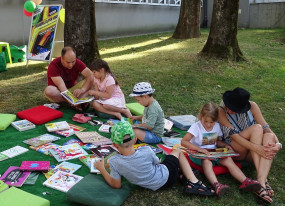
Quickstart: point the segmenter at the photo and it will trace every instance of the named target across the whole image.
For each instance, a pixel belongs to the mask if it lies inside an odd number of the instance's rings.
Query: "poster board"
[[[62,5],[38,5],[32,16],[32,19],[28,47],[27,56],[27,60],[50,61],[51,61],[56,33],[59,16],[60,9],[62,8]]]

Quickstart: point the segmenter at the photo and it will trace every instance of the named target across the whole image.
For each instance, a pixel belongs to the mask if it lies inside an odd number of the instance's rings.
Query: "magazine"
[[[12,158],[25,152],[29,151],[29,150],[23,147],[19,146],[15,146],[15,147],[9,149],[2,152],[1,153],[9,157],[10,158]]]
[[[93,132],[80,132],[76,133],[76,136],[84,143],[91,143],[95,145],[112,144],[111,140],[101,135],[95,131],[91,131]]]
[[[15,121],[10,124],[15,128],[20,131],[23,131],[35,128],[37,126],[31,122],[27,120],[18,120],[20,121]]]
[[[51,149],[52,149],[60,147],[61,146],[54,143],[49,142],[49,143],[44,144],[36,147],[32,146],[30,146],[30,148],[41,153],[43,153],[43,154],[52,156],[50,152],[48,151]]]
[[[80,132],[86,130],[86,128],[72,124],[68,123],[68,124],[70,127],[70,129],[64,130],[54,131],[53,133],[60,135],[64,137],[68,137],[71,136],[77,132]]]
[[[94,100],[94,96],[82,98],[80,99],[76,98],[69,90],[65,90],[67,91],[61,92],[61,95],[69,102],[74,105],[77,105],[83,103],[89,102],[93,100]]]
[[[136,150],[141,147],[147,146],[151,148],[155,153],[159,153],[164,151],[160,148],[155,147],[146,143],[141,143],[139,144],[134,144],[133,146],[135,150]]]
[[[47,179],[49,178],[58,171],[60,171],[68,173],[73,173],[82,167],[81,165],[73,163],[67,162],[62,162],[62,163],[56,166],[55,168],[51,170],[46,173],[45,174],[45,175]]]
[[[25,143],[33,146],[36,147],[40,145],[42,145],[49,142],[55,141],[60,139],[60,138],[53,135],[47,133],[47,134],[40,135],[40,136],[29,139],[22,141]]]
[[[24,183],[26,179],[27,179],[31,172],[27,171],[22,171],[18,168],[20,167],[10,166],[6,171],[0,178],[3,182],[10,186],[21,187]]]
[[[77,158],[81,156],[87,155],[87,152],[83,149],[82,149],[80,145],[76,143],[72,144],[70,144],[63,146],[57,147],[59,148],[50,149],[49,151],[58,162],[60,162],[68,160]]]
[[[63,146],[76,143],[80,145],[81,146],[87,145],[81,141],[82,140],[72,138],[70,139],[64,143],[63,142]]]
[[[71,173],[61,172],[63,171],[59,171],[54,174],[48,179],[43,183],[43,185],[60,191],[65,192],[66,192],[71,188],[83,178],[82,176],[75,175]]]
[[[46,123],[45,125],[46,129],[50,132],[52,132],[60,130],[65,130],[70,129],[70,127],[66,121],[59,121],[61,122]]]

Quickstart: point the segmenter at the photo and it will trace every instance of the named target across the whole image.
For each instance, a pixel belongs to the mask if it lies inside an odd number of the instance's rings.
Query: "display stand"
[[[31,60],[51,62],[53,56],[54,44],[58,42],[64,42],[60,40],[56,39],[57,35],[57,30],[59,15],[62,5],[38,5],[32,16],[32,20],[31,24],[29,41],[27,51],[27,62],[26,67],[28,67],[28,61]]]

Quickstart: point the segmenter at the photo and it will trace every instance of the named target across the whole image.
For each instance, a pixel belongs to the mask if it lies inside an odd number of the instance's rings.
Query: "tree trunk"
[[[64,41],[64,46],[71,46],[75,48],[78,58],[88,65],[95,59],[100,58],[97,42],[96,28],[95,11],[95,0],[66,0],[65,3],[66,16],[65,18]]]
[[[209,36],[207,41],[204,47],[201,52],[201,54],[207,56],[217,58],[227,59],[231,59],[235,61],[245,60],[241,51],[238,44],[237,37],[237,26],[238,18],[239,0],[214,0],[213,12],[212,17]]]
[[[178,23],[176,27],[175,31],[172,37],[178,39],[183,39],[196,38],[200,37],[200,25],[201,5],[201,0],[182,0],[181,3],[180,13]]]

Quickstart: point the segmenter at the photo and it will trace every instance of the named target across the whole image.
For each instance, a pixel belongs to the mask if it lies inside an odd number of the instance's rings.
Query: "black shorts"
[[[179,176],[179,161],[177,157],[173,155],[167,155],[165,159],[162,163],[163,164],[168,168],[169,172],[169,176],[167,181],[161,188],[163,189],[168,188],[173,186],[173,185],[177,180]]]

